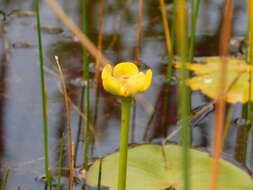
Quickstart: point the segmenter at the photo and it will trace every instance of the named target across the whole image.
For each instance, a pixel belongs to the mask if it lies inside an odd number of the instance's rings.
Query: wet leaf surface
[[[127,180],[126,190],[138,190],[142,189],[149,190],[162,190],[168,189],[183,190],[183,181],[182,177],[183,173],[182,168],[182,148],[177,145],[165,145],[165,157],[162,152],[162,147],[159,145],[142,145],[129,149],[128,159]],[[191,149],[191,180],[192,188],[190,189],[199,190],[208,189],[210,186],[212,160],[208,153],[202,152],[197,150]],[[219,187],[220,190],[252,190],[253,186],[253,181],[249,175],[244,171],[228,162],[224,160],[221,160]],[[102,185],[109,187],[110,190],[117,190],[118,160],[119,153],[114,153],[104,158],[102,168]],[[87,176],[87,181],[89,185],[96,186],[99,165],[99,161],[96,161],[89,170]]]

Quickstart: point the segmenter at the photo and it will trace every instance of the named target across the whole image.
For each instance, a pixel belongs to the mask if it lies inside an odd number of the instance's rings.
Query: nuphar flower
[[[129,62],[118,63],[115,67],[113,67],[109,64],[106,65],[103,70],[102,75],[103,86],[105,90],[115,95],[126,97],[134,96],[135,94],[140,93],[145,91],[150,87],[152,79],[152,73],[151,69],[147,69],[146,73],[142,72],[139,72],[139,70],[137,66],[133,63]]]

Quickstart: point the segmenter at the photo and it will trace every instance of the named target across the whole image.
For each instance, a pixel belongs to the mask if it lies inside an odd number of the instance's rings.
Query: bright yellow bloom
[[[103,86],[105,90],[115,95],[123,96],[126,97],[133,96],[138,93],[144,92],[145,91],[150,87],[152,79],[152,73],[151,69],[148,69],[146,73],[140,72],[139,72],[138,68],[134,63],[128,62],[124,62],[116,65],[114,68],[109,64],[106,65],[103,70],[102,75]]]

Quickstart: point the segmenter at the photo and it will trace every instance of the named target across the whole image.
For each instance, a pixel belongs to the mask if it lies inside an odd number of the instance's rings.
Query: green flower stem
[[[125,190],[126,184],[127,165],[128,144],[129,125],[130,121],[130,116],[131,108],[132,98],[128,98],[122,97],[121,104],[121,127],[120,146],[119,164],[118,183],[118,190]]]

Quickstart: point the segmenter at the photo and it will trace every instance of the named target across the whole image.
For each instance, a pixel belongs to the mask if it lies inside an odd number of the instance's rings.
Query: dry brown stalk
[[[226,79],[227,71],[227,63],[226,58],[229,54],[229,43],[231,36],[232,21],[233,13],[233,0],[226,0],[225,3],[224,13],[223,18],[223,23],[221,31],[220,39],[219,52],[220,56],[224,57],[223,62],[224,62],[221,67],[220,81],[219,91],[219,95],[217,99],[215,115],[215,130],[214,141],[212,149],[212,158],[213,156],[212,165],[211,186],[211,190],[218,190],[218,180],[220,169],[220,161],[222,149],[223,141],[222,141],[224,126],[226,108],[225,107],[225,100],[224,102],[225,94]]]
[[[59,76],[63,90],[64,100],[66,112],[67,124],[67,134],[69,149],[70,166],[69,177],[69,189],[72,190],[73,190],[73,171],[71,169],[72,165],[74,165],[73,159],[71,159],[73,151],[72,140],[71,120],[70,115],[70,104],[68,98],[67,89],[65,83],[64,76],[60,65],[58,56],[55,56],[55,59],[59,74]]]

